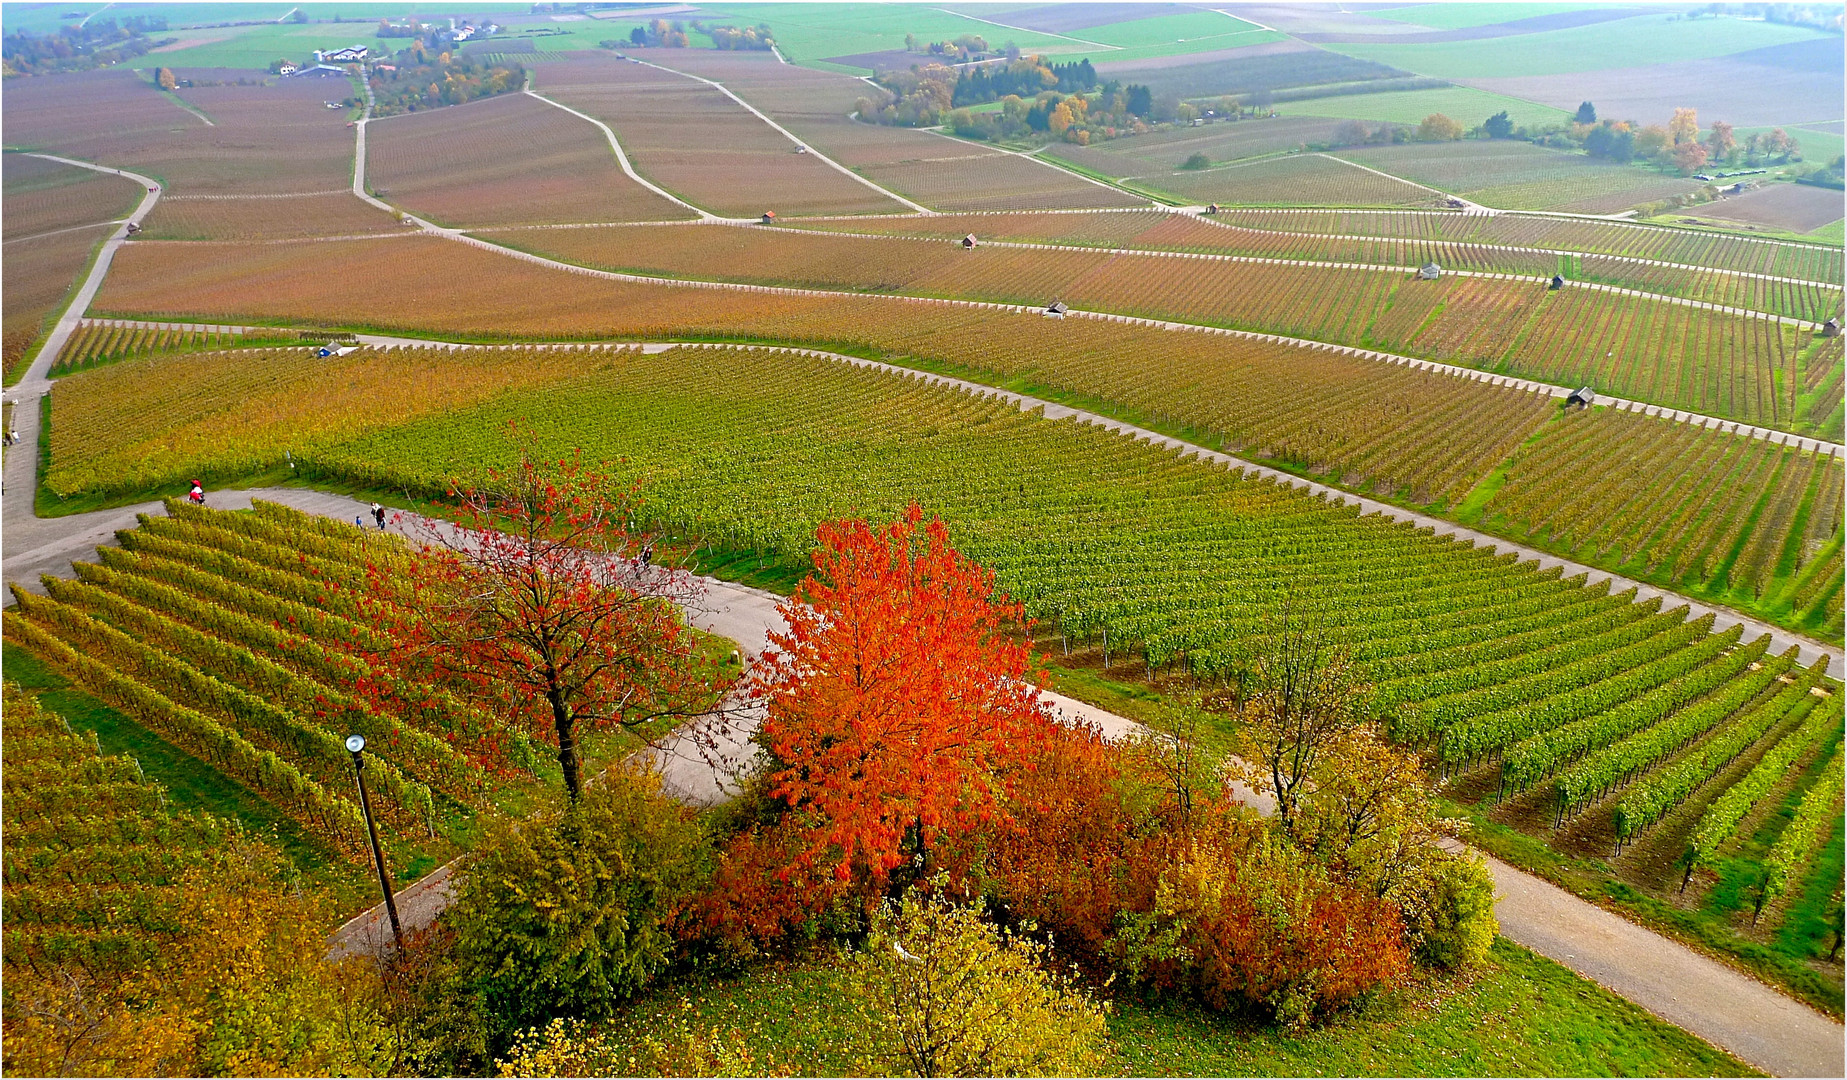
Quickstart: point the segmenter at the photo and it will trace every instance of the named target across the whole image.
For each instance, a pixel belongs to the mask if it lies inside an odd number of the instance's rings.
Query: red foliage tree
[[[758,936],[852,887],[883,890],[898,867],[920,857],[920,877],[944,868],[956,839],[1005,822],[1007,789],[1056,725],[1038,699],[1039,675],[1028,644],[1008,632],[1022,624],[1020,607],[994,592],[993,575],[956,552],[940,519],[926,522],[914,503],[900,519],[876,530],[859,519],[827,523],[819,529],[814,571],[780,609],[790,631],[770,637],[773,647],[752,672],[752,692],[767,708],[758,739],[770,757],[769,795],[780,812],[777,821],[740,837],[727,856],[730,912]]]
[[[665,715],[687,715],[712,689],[693,660],[693,642],[676,606],[697,594],[697,582],[684,572],[654,567],[637,553],[652,550],[653,537],[632,531],[639,491],[611,493],[608,477],[574,459],[542,464],[527,455],[512,470],[491,470],[485,484],[452,489],[455,522],[423,520],[421,556],[401,565],[369,567],[375,614],[393,642],[390,654],[376,658],[399,672],[443,684],[463,686],[556,745],[567,793],[575,800],[581,787],[578,735],[580,724],[634,726]]]

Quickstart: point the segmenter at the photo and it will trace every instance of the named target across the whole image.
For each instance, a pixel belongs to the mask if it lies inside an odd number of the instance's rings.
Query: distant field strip
[[[860,183],[884,196],[900,203],[919,213],[931,213],[929,209],[885,188],[806,146],[793,134],[719,82],[697,75],[691,75],[674,71],[670,68],[637,60],[645,66],[698,81],[714,88],[790,140],[791,144],[804,153],[812,155],[824,164],[850,179]]]
[[[367,182],[390,201],[447,226],[479,226],[593,220],[662,220],[692,216],[687,211],[626,178],[596,126],[525,94],[508,94],[464,105],[373,120],[367,130]]]
[[[912,129],[860,122],[850,117],[860,98],[883,102],[886,92],[860,79],[778,63],[774,57],[762,53],[686,50],[654,58],[655,62],[674,69],[715,79],[826,156],[892,190],[940,211],[1144,206],[1147,201],[1032,158]]]
[[[982,243],[1027,242],[1063,246],[1293,259],[1303,261],[1414,267],[1435,261],[1444,269],[1550,278],[1556,272],[1571,280],[1589,280],[1664,296],[1820,322],[1840,312],[1842,300],[1840,284],[1656,261],[1634,256],[1587,255],[1570,250],[1435,239],[1296,232],[1227,224],[1221,216],[1151,211],[1101,213],[1088,217],[1076,214],[965,214],[918,217],[805,219],[787,226],[806,230],[958,240],[972,234]]]
[[[818,213],[890,212],[902,205],[796,149],[790,140],[715,87],[693,82],[682,75],[624,61],[606,54],[586,54],[545,68],[537,90],[612,126],[637,171],[682,198],[721,216],[754,217],[769,210],[784,216]]]
[[[1392,207],[1438,205],[1445,196],[1441,192],[1319,153],[1270,158],[1198,170],[1181,169],[1126,177],[1122,180],[1169,194],[1184,202],[1203,204],[1211,202],[1295,207],[1310,206],[1359,206]]]
[[[302,193],[286,195],[232,196],[205,196],[190,198],[164,198],[142,224],[146,239],[271,241],[400,232],[408,228],[389,213],[355,198],[348,190],[331,193]]]
[[[1372,348],[1557,383],[1590,384],[1606,392],[1803,434],[1811,433],[1796,373],[1820,354],[1808,323],[1784,325],[1770,317],[1592,286],[1549,292],[1541,281],[1494,274],[1423,282],[1398,269],[1308,265],[1296,260],[1212,261],[1092,250],[989,247],[968,251],[924,241],[718,227],[645,227],[534,232],[508,237],[526,250],[598,269],[838,290],[894,292],[1028,304],[1060,299],[1074,306],[1145,318],[1208,324]]]
[[[1465,214],[1448,211],[1269,210],[1228,207],[1218,216],[1220,222],[1267,230],[1325,234],[1344,234],[1522,246],[1614,256],[1629,256],[1676,264],[1767,274],[1799,280],[1839,285],[1843,279],[1843,252],[1839,246],[1800,243],[1630,223],[1530,214]]]

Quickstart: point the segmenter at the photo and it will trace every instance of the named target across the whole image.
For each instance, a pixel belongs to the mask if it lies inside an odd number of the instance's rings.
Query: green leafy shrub
[[[665,969],[674,945],[673,927],[684,904],[708,875],[709,850],[704,833],[689,811],[663,796],[653,775],[612,771],[567,809],[542,812],[523,822],[498,822],[463,866],[461,891],[445,919],[455,932],[454,954],[463,978],[486,1005],[498,1044],[514,1031],[561,1015],[599,1019]]]

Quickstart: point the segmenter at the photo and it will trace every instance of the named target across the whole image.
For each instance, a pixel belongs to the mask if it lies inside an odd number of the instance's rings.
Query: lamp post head
[[[352,753],[357,754],[363,751],[366,744],[366,740],[362,735],[356,734],[352,734],[347,737],[345,741],[346,748]]]

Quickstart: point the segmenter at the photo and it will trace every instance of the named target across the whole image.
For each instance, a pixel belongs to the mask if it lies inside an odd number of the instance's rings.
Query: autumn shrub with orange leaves
[[[1306,851],[1212,785],[1203,799],[1141,753],[1055,721],[1038,699],[1028,626],[1016,605],[994,591],[992,575],[955,552],[944,524],[913,507],[880,529],[855,520],[823,525],[811,575],[781,611],[789,626],[754,674],[754,690],[767,711],[757,739],[768,760],[743,824],[722,850],[714,891],[705,898],[699,931],[746,955],[802,937],[863,934],[883,899],[920,887],[981,899],[1005,923],[1036,926],[1093,976],[1191,994],[1212,1008],[1251,1010],[1293,1024],[1309,1022],[1409,973],[1409,951],[1396,906],[1383,896],[1332,875]]]

